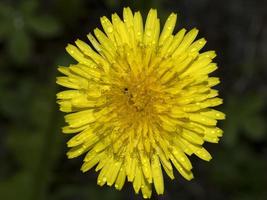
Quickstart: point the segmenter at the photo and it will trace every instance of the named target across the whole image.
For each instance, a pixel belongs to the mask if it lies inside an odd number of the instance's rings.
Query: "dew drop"
[[[216,131],[218,134],[223,132],[219,129],[216,130]]]
[[[110,26],[107,30],[107,32],[112,33],[113,32],[113,28],[111,27]]]
[[[146,34],[148,37],[151,37],[152,34],[151,31],[147,31]]]
[[[190,52],[192,52],[196,51],[196,48],[192,48]]]

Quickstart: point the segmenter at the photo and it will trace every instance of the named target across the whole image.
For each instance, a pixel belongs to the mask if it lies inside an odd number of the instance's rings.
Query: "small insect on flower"
[[[218,78],[208,76],[218,68],[212,60],[216,55],[214,51],[199,52],[207,41],[203,38],[194,41],[198,33],[198,29],[193,29],[187,32],[184,28],[174,34],[177,15],[173,13],[169,16],[161,32],[160,23],[155,9],[150,9],[144,26],[140,12],[132,13],[129,7],[123,9],[123,20],[116,14],[112,14],[111,21],[106,17],[101,17],[101,22],[104,32],[98,28],[94,29],[94,36],[90,32],[87,36],[92,46],[80,40],[76,40],[75,46],[70,44],[66,47],[67,52],[78,62],[67,67],[59,66],[59,70],[64,76],[57,78],[57,83],[69,89],[58,93],[57,96],[61,111],[69,113],[64,117],[68,125],[63,128],[63,133],[76,135],[69,140],[67,144],[70,149],[67,154],[70,159],[86,153],[81,170],[85,172],[96,166],[95,170],[99,172],[97,183],[101,186],[105,184],[112,186],[119,190],[123,187],[126,179],[131,182],[136,193],[141,189],[144,198],[150,198],[153,184],[157,194],[164,194],[163,169],[170,178],[174,180],[173,167],[188,181],[193,178],[191,161],[187,157],[193,154],[204,160],[209,161],[212,157],[202,145],[206,142],[217,143],[222,134],[222,130],[216,127],[217,121],[226,118],[223,113],[212,108],[223,103],[222,99],[218,98],[218,91],[211,88],[220,82]]]

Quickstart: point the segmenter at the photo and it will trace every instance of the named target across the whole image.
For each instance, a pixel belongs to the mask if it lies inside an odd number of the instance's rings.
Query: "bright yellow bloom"
[[[214,51],[199,53],[207,41],[203,38],[194,41],[198,33],[196,28],[186,33],[186,29],[181,29],[178,33],[172,34],[176,23],[177,15],[173,13],[169,16],[161,32],[156,10],[150,9],[144,26],[140,12],[133,13],[129,8],[124,8],[123,13],[123,20],[116,14],[112,14],[111,21],[106,17],[102,17],[101,22],[104,32],[97,28],[94,31],[94,35],[88,34],[92,47],[80,40],[75,41],[76,46],[69,44],[66,48],[67,52],[78,62],[68,67],[59,67],[59,71],[65,75],[57,78],[57,83],[71,89],[57,93],[58,102],[62,112],[72,112],[64,117],[69,126],[63,127],[63,132],[69,134],[77,133],[66,143],[71,148],[67,154],[70,159],[86,153],[81,169],[84,173],[96,165],[96,171],[100,171],[97,182],[101,186],[106,184],[110,186],[114,184],[118,191],[122,188],[126,179],[132,183],[136,194],[141,189],[144,198],[150,198],[153,184],[158,194],[163,194],[164,187],[162,167],[170,178],[174,180],[173,165],[185,179],[189,180],[193,178],[192,169],[188,156],[194,154],[204,160],[209,161],[212,156],[201,146],[205,141],[217,143],[222,134],[222,130],[216,127],[217,121],[225,118],[225,114],[211,108],[222,103],[222,99],[218,98],[218,91],[210,88],[220,82],[218,78],[207,76],[212,72],[217,69],[217,65],[211,61],[216,55]]]

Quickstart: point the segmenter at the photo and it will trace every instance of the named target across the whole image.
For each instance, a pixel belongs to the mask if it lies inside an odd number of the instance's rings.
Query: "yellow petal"
[[[179,46],[175,51],[173,54],[173,56],[174,58],[181,54],[182,53],[188,48],[186,47],[189,47],[196,37],[198,33],[198,30],[194,28],[185,35],[182,42],[181,42]]]
[[[156,192],[158,193],[156,194],[163,194],[164,190],[163,174],[162,173],[161,166],[158,156],[155,154],[153,154],[152,157],[151,166],[152,168],[153,180]]]
[[[115,188],[119,190],[121,190],[125,182],[126,177],[125,168],[123,167],[121,167],[119,171],[119,173],[115,183]]]
[[[161,45],[165,42],[166,38],[168,38],[172,33],[174,29],[176,24],[177,16],[175,13],[171,13],[164,25],[162,32],[159,39],[159,45]]]
[[[138,194],[141,187],[143,176],[141,168],[138,164],[136,167],[135,175],[133,183],[133,185],[135,193],[136,193]]]

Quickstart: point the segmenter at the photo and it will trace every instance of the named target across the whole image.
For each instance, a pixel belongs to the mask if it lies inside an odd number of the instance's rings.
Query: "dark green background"
[[[178,26],[177,30],[183,27],[190,29],[197,26],[200,30],[200,37],[204,36],[208,41],[205,50],[215,49],[218,55],[216,59],[220,68],[214,73],[221,77],[222,83],[217,88],[224,99],[224,105],[219,108],[227,114],[227,119],[218,125],[224,129],[225,133],[219,144],[204,144],[214,157],[208,164],[192,155],[195,179],[190,182],[185,181],[177,172],[175,181],[170,181],[166,176],[164,197],[153,195],[153,199],[169,200],[173,199],[188,200],[262,200],[267,199],[267,146],[266,108],[267,86],[266,82],[267,66],[267,3],[263,0],[226,0],[222,1],[204,0],[131,0],[126,1],[104,0],[46,0],[39,1],[29,0],[14,1],[0,0],[0,7],[0,190],[0,200],[80,200],[99,199],[104,200],[127,199],[142,199],[134,194],[131,184],[127,184],[121,192],[107,186],[101,187],[96,185],[96,174],[93,170],[83,175],[79,170],[83,158],[67,160],[65,153],[67,149],[65,143],[68,138],[62,134],[60,127],[64,125],[63,114],[59,112],[55,101],[55,93],[61,89],[55,84],[55,77],[59,74],[56,70],[57,65],[63,65],[73,62],[64,49],[67,43],[72,43],[78,38],[87,41],[86,34],[100,26],[99,17],[116,12],[121,16],[122,8],[128,5],[135,10],[141,10],[144,17],[150,7],[157,8],[162,24],[171,11],[178,13]]]

